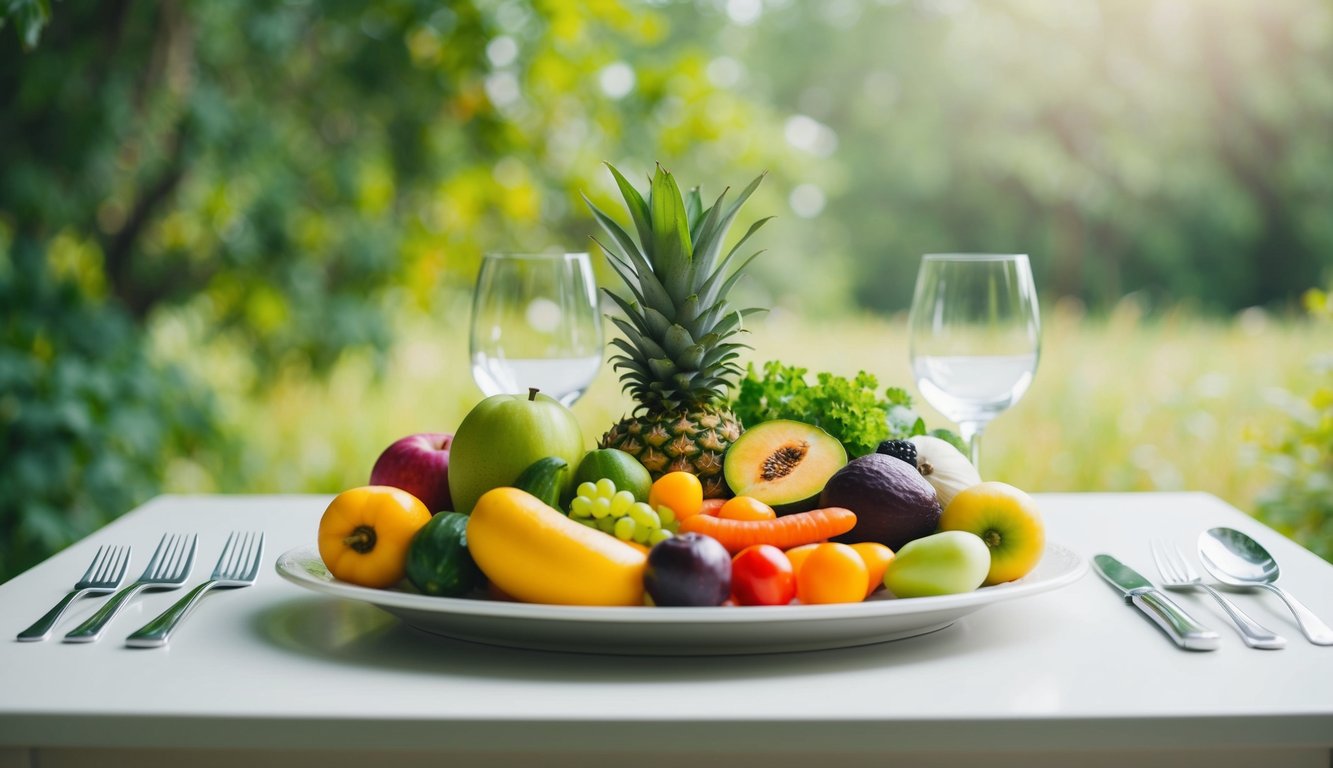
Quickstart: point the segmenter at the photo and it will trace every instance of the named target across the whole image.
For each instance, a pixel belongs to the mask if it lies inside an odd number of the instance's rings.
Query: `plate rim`
[[[890,597],[872,598],[860,602],[819,605],[680,607],[654,607],[570,606],[469,598],[436,597],[389,589],[376,589],[347,583],[329,575],[328,580],[316,577],[298,563],[312,558],[322,563],[316,544],[305,544],[290,548],[277,557],[274,568],[285,581],[318,593],[369,603],[384,608],[486,618],[563,622],[733,624],[753,622],[868,619],[970,609],[1058,589],[1081,579],[1088,571],[1088,560],[1067,546],[1047,540],[1039,566],[1054,554],[1069,564],[1048,577],[1032,581],[1022,579],[961,594],[898,599]]]

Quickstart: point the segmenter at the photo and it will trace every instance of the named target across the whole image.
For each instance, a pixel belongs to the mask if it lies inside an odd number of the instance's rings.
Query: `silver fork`
[[[210,578],[194,588],[168,609],[144,626],[127,637],[125,645],[133,647],[160,647],[166,645],[172,631],[200,600],[205,592],[213,588],[233,588],[249,586],[255,582],[262,557],[264,545],[263,534],[233,532],[228,538]]]
[[[102,546],[97,551],[87,570],[69,593],[34,624],[17,635],[17,640],[26,642],[46,640],[50,635],[52,628],[73,601],[86,595],[98,595],[113,592],[123,581],[129,560],[130,547]]]
[[[1248,647],[1259,649],[1280,649],[1285,647],[1287,640],[1258,623],[1227,598],[1202,580],[1181,551],[1174,543],[1154,539],[1151,544],[1153,558],[1163,579],[1163,586],[1169,589],[1180,590],[1196,589],[1207,592],[1218,602],[1234,622],[1240,635]]]
[[[105,627],[129,599],[143,590],[168,590],[180,587],[188,578],[193,565],[197,543],[194,534],[189,536],[169,534],[163,536],[144,572],[137,581],[118,592],[100,609],[86,621],[64,636],[64,642],[94,642],[100,637]]]

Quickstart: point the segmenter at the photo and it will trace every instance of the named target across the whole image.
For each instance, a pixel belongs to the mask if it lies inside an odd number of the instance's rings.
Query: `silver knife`
[[[1219,647],[1220,639],[1218,633],[1203,626],[1138,573],[1109,555],[1098,554],[1093,557],[1094,567],[1103,578],[1122,592],[1126,600],[1155,622],[1181,648],[1200,651],[1213,650]]]

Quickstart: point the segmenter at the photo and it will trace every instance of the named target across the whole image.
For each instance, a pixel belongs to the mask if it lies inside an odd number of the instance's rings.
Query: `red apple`
[[[399,439],[385,449],[374,464],[369,481],[371,485],[388,485],[407,491],[421,500],[432,513],[453,510],[448,477],[450,453],[453,435],[444,433],[418,433]]]

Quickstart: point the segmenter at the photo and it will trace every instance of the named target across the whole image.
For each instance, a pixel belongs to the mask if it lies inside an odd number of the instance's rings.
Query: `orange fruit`
[[[797,574],[797,599],[804,604],[822,604],[860,602],[865,598],[868,579],[868,569],[860,554],[849,545],[838,543],[819,543],[805,558]]]
[[[867,597],[883,585],[883,576],[895,554],[891,548],[879,542],[858,542],[850,545],[862,558],[867,567],[868,575]]]
[[[786,553],[793,566],[794,572],[799,572],[802,564],[809,555],[819,544],[817,543],[811,543],[792,548],[786,551]]]
[[[726,501],[716,513],[719,518],[736,520],[755,521],[772,520],[776,519],[776,512],[767,504],[750,496],[738,496]]]

